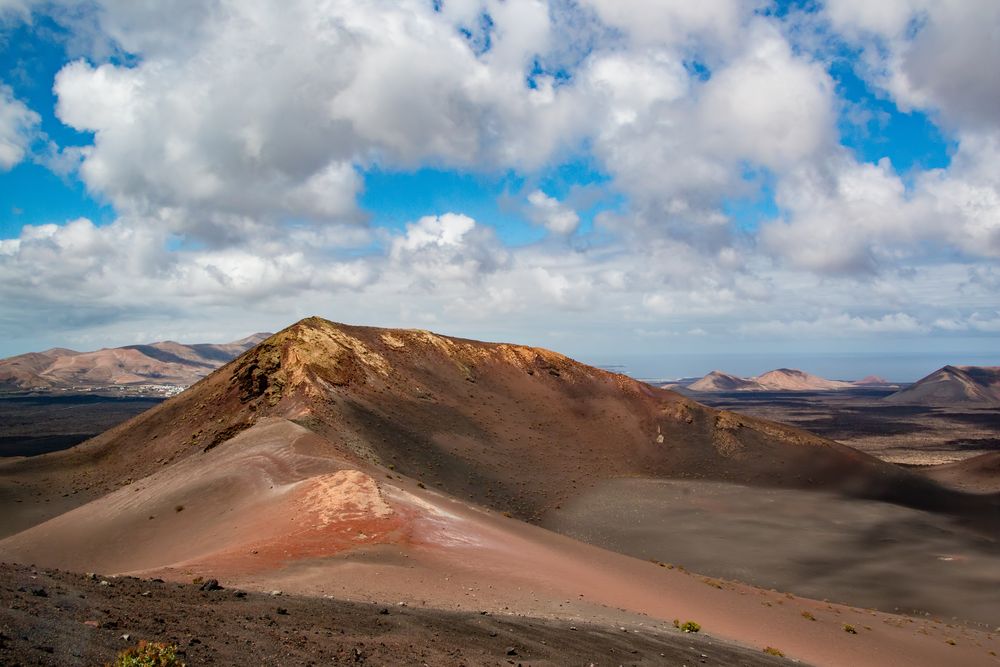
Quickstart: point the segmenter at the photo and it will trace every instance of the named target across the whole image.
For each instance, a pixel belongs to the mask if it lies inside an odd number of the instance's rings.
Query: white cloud
[[[22,102],[15,98],[11,89],[0,81],[0,171],[11,169],[25,158],[33,136],[40,121],[39,115],[30,109]]]
[[[865,164],[839,144],[837,119],[843,108],[820,46],[789,43],[793,27],[754,11],[765,3],[718,0],[698,2],[466,0],[388,2],[223,0],[159,3],[101,0],[90,18],[67,24],[91,57],[67,64],[54,80],[60,120],[95,135],[92,144],[30,157],[65,174],[78,174],[96,198],[111,201],[120,219],[103,227],[86,220],[26,227],[17,238],[0,240],[0,325],[9,333],[44,321],[89,322],[137,321],[161,313],[194,322],[211,317],[289,319],[315,311],[343,319],[407,325],[420,322],[522,339],[526,332],[634,329],[704,337],[785,335],[905,336],[930,330],[993,332],[997,278],[987,264],[1000,255],[1000,139],[996,77],[980,64],[994,62],[995,3],[829,0],[823,20],[865,53],[865,75],[903,108],[928,109],[956,142],[949,168],[899,176],[889,163]],[[366,169],[407,170],[427,167],[495,178],[506,173],[524,184],[516,210],[554,236],[534,245],[507,248],[491,227],[462,213],[459,202],[416,214],[403,230],[390,230],[358,208]],[[0,169],[27,158],[27,140],[40,120],[5,88],[0,96]],[[618,204],[596,214],[594,230],[580,230],[580,215],[593,204],[569,183],[550,184],[551,169],[582,153],[607,180],[591,187]],[[763,181],[773,187],[781,214],[756,229],[736,227],[726,204],[758,195]],[[111,62],[101,56],[118,49],[136,56]]]
[[[662,43],[676,44],[682,50],[708,51],[709,57],[736,47],[741,37],[741,29],[757,8],[764,6],[765,2],[736,0],[708,0],[700,2],[684,2],[670,1],[650,2],[646,0],[584,0],[584,4],[591,6],[605,22],[626,32],[637,44]]]
[[[915,108],[940,111],[948,122],[971,129],[1000,128],[1000,81],[986,64],[1000,61],[1000,42],[995,38],[1000,25],[1000,5],[992,0],[886,0],[882,2],[867,2],[863,0],[830,0],[826,5],[826,12],[835,28],[865,47],[872,80],[891,92],[894,99],[904,111]]]
[[[951,332],[960,332],[971,331],[985,333],[1000,333],[1000,310],[987,313],[975,312],[965,318],[944,318],[935,320],[933,324],[934,328]]]
[[[534,54],[548,49],[549,15],[544,2],[487,3],[495,24],[491,50],[480,57],[459,33],[457,25],[422,1],[362,4],[338,0],[288,2],[278,7],[269,2],[220,0],[207,5],[195,3],[193,15],[164,6],[107,1],[100,6],[100,22],[107,34],[142,58],[136,66],[71,62],[55,78],[59,118],[77,129],[96,132],[94,145],[84,153],[80,173],[91,190],[109,198],[121,213],[170,219],[213,217],[215,226],[240,225],[243,217],[274,221],[301,217],[321,224],[358,218],[359,166],[410,167],[430,162],[462,167],[493,163],[506,166],[538,165],[573,136],[579,109],[564,102],[547,77],[540,76],[534,89],[525,84],[525,70]],[[233,235],[216,231],[204,240],[231,243]],[[197,237],[201,223],[175,229]]]
[[[543,226],[552,233],[558,235],[571,235],[577,228],[580,221],[579,215],[573,210],[556,199],[547,195],[540,190],[536,190],[528,195],[528,201],[532,207],[528,216],[538,224]]]
[[[441,281],[463,280],[476,282],[481,275],[493,272],[507,263],[508,255],[494,235],[492,229],[478,226],[472,218],[460,214],[448,213],[438,216],[427,216],[407,226],[405,234],[394,238],[391,242],[389,254],[394,270],[405,276],[412,276],[432,286]]]
[[[894,313],[875,318],[869,318],[844,314],[824,316],[814,320],[786,320],[764,321],[740,325],[736,330],[741,334],[755,336],[797,337],[804,336],[827,338],[834,338],[876,334],[916,334],[925,332],[930,328],[907,313]]]
[[[819,158],[836,144],[834,87],[822,64],[794,52],[772,22],[740,14],[740,37],[719,57],[708,81],[701,81],[684,67],[689,55],[681,46],[667,42],[616,52],[595,54],[584,71],[582,85],[598,119],[593,148],[615,179],[615,185],[630,196],[631,215],[613,225],[616,230],[647,237],[671,235],[713,254],[733,243],[729,219],[720,211],[724,201],[752,193],[759,185],[746,180],[747,167],[768,168],[780,175]]]

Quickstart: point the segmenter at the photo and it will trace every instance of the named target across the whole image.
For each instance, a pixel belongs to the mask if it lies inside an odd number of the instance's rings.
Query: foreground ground
[[[635,665],[786,665],[787,661],[701,635],[647,628],[589,624],[509,616],[486,615],[476,612],[454,613],[405,606],[352,603],[326,598],[239,592],[228,589],[204,592],[198,585],[169,583],[125,577],[107,578],[9,565],[0,566],[0,663],[7,665],[99,665],[110,661],[119,650],[143,640],[177,644],[187,665],[309,665],[332,664],[402,665]]]

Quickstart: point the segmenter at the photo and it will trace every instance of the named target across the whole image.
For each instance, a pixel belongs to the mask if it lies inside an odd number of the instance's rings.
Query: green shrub
[[[843,628],[846,633],[853,634],[857,634],[857,632],[854,626],[849,624],[844,624]]]
[[[698,623],[689,620],[679,626],[679,628],[682,632],[691,633],[696,633],[700,631],[701,627]]]
[[[774,647],[768,646],[762,650],[766,654],[778,657],[784,657],[784,653],[780,650]]]
[[[110,667],[185,667],[185,664],[176,655],[177,647],[163,643],[152,643],[141,641],[137,646],[123,650],[117,657],[115,661]]]

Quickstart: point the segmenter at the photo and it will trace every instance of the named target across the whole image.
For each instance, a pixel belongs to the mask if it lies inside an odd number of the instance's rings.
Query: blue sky
[[[853,375],[885,370],[911,379],[942,359],[988,357],[1000,332],[997,258],[1000,254],[1000,112],[990,104],[998,84],[978,65],[997,54],[988,29],[999,17],[990,3],[960,8],[889,1],[877,16],[855,0],[701,7],[665,2],[401,2],[396,7],[320,6],[301,0],[277,15],[267,2],[221,3],[225,12],[67,2],[0,4],[0,255],[2,355],[53,345],[91,347],[167,338],[234,338],[314,313],[350,322],[426,327],[460,335],[539,343],[604,363],[628,356],[657,375],[692,374],[705,357],[728,354],[783,366],[785,353],[804,359],[849,358]],[[948,68],[930,58],[944,43],[951,47]],[[900,350],[916,361],[888,362],[885,352]]]

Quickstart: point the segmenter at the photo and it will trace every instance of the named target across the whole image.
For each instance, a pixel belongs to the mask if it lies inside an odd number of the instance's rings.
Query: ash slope
[[[927,509],[959,512],[978,509],[993,499],[973,498],[941,487],[923,477],[834,442],[780,424],[705,407],[678,394],[582,364],[554,352],[522,346],[461,340],[421,331],[354,327],[310,317],[271,337],[176,398],[69,451],[0,466],[0,492],[16,495],[64,493],[83,502],[185,459],[200,456],[266,417],[291,420],[330,442],[330,454],[351,461],[390,468],[459,498],[530,520],[603,480],[625,477],[707,479],[773,487],[820,488]],[[2,482],[17,477],[17,488]]]
[[[271,334],[259,333],[234,342],[222,344],[198,344],[188,345],[169,341],[84,352],[58,348],[36,353],[29,353],[0,360],[0,389],[15,390],[70,388],[82,389],[124,384],[190,385],[265,339]]]
[[[893,403],[940,407],[974,406],[987,407],[1000,406],[1000,367],[949,366],[939,369],[906,388],[883,399]]]
[[[975,493],[1000,493],[1000,452],[991,452],[957,462],[929,467],[922,471],[929,477],[944,485],[964,491]]]

